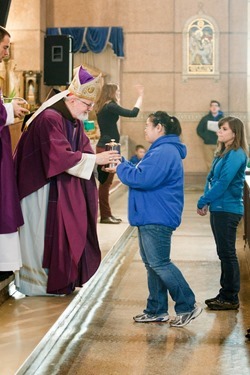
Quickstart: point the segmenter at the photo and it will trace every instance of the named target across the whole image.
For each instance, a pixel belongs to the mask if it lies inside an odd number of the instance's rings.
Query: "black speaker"
[[[73,67],[72,36],[68,35],[49,35],[45,36],[44,43],[44,84],[49,86],[58,85],[69,85],[72,80]]]
[[[6,27],[6,25],[8,17],[10,5],[11,4],[11,0],[0,0],[0,26]]]

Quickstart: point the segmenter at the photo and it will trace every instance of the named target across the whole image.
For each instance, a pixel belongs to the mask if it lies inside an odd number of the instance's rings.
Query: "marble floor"
[[[103,254],[102,265],[90,284],[68,297],[32,297],[17,299],[13,296],[0,307],[1,324],[0,329],[0,374],[7,375],[20,374],[65,375],[212,375],[250,375],[250,341],[245,340],[245,331],[250,325],[250,284],[249,249],[244,247],[241,224],[238,232],[237,245],[241,271],[240,309],[236,311],[210,311],[205,307],[204,300],[215,295],[218,291],[220,269],[210,228],[208,217],[199,217],[196,213],[196,202],[200,192],[194,189],[185,191],[185,207],[182,224],[174,234],[172,245],[172,259],[182,271],[195,293],[197,301],[204,309],[201,315],[184,328],[170,328],[168,323],[134,323],[132,317],[143,310],[147,296],[146,274],[138,252],[137,233],[128,226],[126,214],[127,192],[123,186],[112,195],[113,214],[123,219],[123,223],[118,225],[98,224],[98,231]],[[170,299],[170,314],[174,315],[173,304]]]

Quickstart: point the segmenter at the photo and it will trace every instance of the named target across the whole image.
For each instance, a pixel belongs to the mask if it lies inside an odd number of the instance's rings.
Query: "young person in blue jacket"
[[[139,144],[140,145],[136,145],[135,150],[135,154],[131,157],[129,161],[133,164],[135,165],[139,163],[141,161],[145,154],[146,150],[144,146]]]
[[[177,118],[170,116],[165,112],[159,111],[148,116],[145,129],[145,138],[151,145],[141,162],[135,166],[127,161],[119,162],[116,171],[119,178],[124,184],[129,186],[129,221],[131,225],[138,227],[138,232],[140,251],[141,256],[147,271],[149,294],[145,310],[140,314],[134,317],[135,322],[165,322],[169,320],[168,307],[168,292],[175,303],[175,309],[177,316],[170,322],[171,326],[181,327],[187,324],[201,313],[202,309],[196,306],[195,295],[179,270],[171,261],[170,256],[172,232],[180,225],[184,201],[183,172],[183,160],[186,156],[186,146],[180,142],[181,127]]]
[[[239,308],[239,300],[238,295],[240,288],[240,271],[235,247],[237,227],[243,215],[244,208],[243,203],[243,192],[245,173],[248,157],[248,147],[244,125],[240,119],[233,117],[225,117],[219,121],[218,140],[218,148],[209,174],[208,175],[203,196],[198,200],[197,209],[198,214],[202,216],[206,215],[209,207],[210,213],[210,222],[216,245],[217,253],[221,263],[221,274],[220,281],[221,289],[216,297],[204,300],[208,307],[213,310],[234,310]]]

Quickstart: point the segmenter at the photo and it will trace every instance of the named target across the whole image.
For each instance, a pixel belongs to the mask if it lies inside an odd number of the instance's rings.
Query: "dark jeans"
[[[240,288],[240,273],[235,244],[236,240],[237,227],[241,219],[242,215],[224,212],[211,212],[210,217],[210,222],[216,244],[218,256],[221,262],[221,275],[220,282],[221,288],[218,296],[221,300],[229,302],[238,303],[238,295]]]

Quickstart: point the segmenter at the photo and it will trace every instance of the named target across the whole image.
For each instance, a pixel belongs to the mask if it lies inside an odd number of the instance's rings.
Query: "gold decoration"
[[[101,88],[102,80],[101,74],[97,77],[91,81],[83,84],[80,83],[78,71],[79,71],[80,67],[79,67],[68,89],[70,93],[74,94],[75,95],[80,98],[83,98],[88,100],[95,101],[99,95],[100,93]]]

